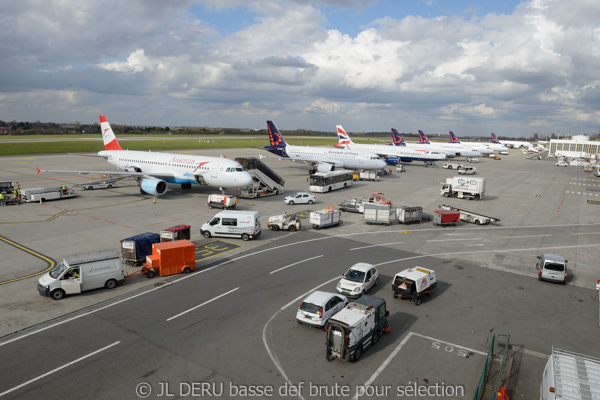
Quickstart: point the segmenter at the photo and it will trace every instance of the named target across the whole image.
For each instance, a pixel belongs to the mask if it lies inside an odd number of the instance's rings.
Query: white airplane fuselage
[[[361,144],[353,142],[344,144],[347,149],[354,150],[362,150],[372,152],[382,156],[391,157],[396,157],[418,161],[437,161],[446,159],[446,152],[440,152],[424,149],[408,149],[407,146],[395,146],[371,144]]]
[[[316,147],[302,146],[295,146],[287,144],[285,147],[279,148],[274,153],[283,156],[287,155],[290,159],[310,162],[315,163],[322,163],[331,164],[338,168],[361,169],[381,169],[386,167],[386,163],[374,153],[370,152],[351,150],[332,149]],[[281,153],[282,149],[285,155]]]

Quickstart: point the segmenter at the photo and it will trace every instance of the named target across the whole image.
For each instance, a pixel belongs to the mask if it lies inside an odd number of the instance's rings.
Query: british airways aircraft
[[[422,148],[418,149],[410,149],[404,146],[399,147],[395,146],[372,144],[360,144],[353,142],[350,137],[341,125],[336,125],[337,133],[339,142],[335,147],[345,146],[345,148],[352,150],[360,150],[371,151],[383,157],[386,157],[386,161],[404,162],[421,161],[429,162],[442,160],[446,159],[446,154],[442,152],[437,152]]]
[[[455,143],[463,146],[465,149],[470,150],[477,151],[483,154],[491,154],[495,151],[489,147],[487,143],[465,143],[461,142],[455,134],[451,131],[449,131],[450,139],[450,143]]]
[[[119,144],[116,137],[105,116],[100,116],[101,129],[105,150],[98,152],[98,156],[105,158],[108,162],[123,171],[86,171],[64,170],[37,170],[47,172],[90,174],[109,174],[113,176],[132,177],[138,180],[141,193],[157,196],[165,194],[167,190],[167,183],[181,184],[182,189],[188,188],[194,183],[217,187],[221,189],[243,187],[249,186],[252,182],[252,176],[237,162],[226,158],[155,152],[133,151],[123,149]]]
[[[396,129],[392,128],[392,140],[394,146],[402,146],[409,147],[415,149],[421,149],[435,151],[445,153],[447,158],[454,158],[457,154],[456,150],[449,149],[437,147],[435,146],[438,144],[407,143],[404,141]]]
[[[420,143],[423,144],[431,145],[433,150],[435,148],[436,151],[443,151],[443,149],[447,149],[455,151],[457,156],[470,157],[479,157],[483,154],[479,151],[467,149],[465,146],[460,143],[431,143],[423,131],[419,130]]]
[[[332,171],[335,167],[353,169],[367,169],[376,170],[386,168],[386,163],[374,153],[362,151],[303,146],[288,145],[272,121],[267,121],[268,131],[270,141],[270,145],[263,147],[268,151],[281,157],[311,163],[315,169],[320,172],[327,172]]]

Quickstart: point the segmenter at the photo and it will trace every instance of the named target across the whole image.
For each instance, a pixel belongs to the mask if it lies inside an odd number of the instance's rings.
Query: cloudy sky
[[[600,8],[596,0],[495,0],[126,0],[22,0],[0,2],[0,120],[97,123],[100,113],[116,124],[264,128],[269,118],[281,129],[307,129],[333,131],[338,123],[350,131],[388,131],[393,126],[401,132],[447,133],[450,129],[459,135],[530,136],[534,133],[597,134],[600,128]]]

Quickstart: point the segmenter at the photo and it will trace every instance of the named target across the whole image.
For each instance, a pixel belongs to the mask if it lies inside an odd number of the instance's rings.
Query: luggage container
[[[160,242],[166,242],[180,240],[184,239],[189,241],[190,237],[190,225],[179,225],[172,227],[168,228],[165,230],[160,232]]]
[[[416,223],[420,223],[423,219],[423,209],[419,206],[411,207],[405,206],[396,209],[396,218],[399,223],[407,224]]]
[[[142,264],[146,260],[146,256],[152,253],[152,244],[160,242],[160,238],[158,234],[152,233],[145,233],[121,240],[121,257],[124,263],[137,266]]]
[[[387,225],[391,223],[390,217],[391,205],[389,204],[365,203],[364,206],[363,221],[369,224],[385,224]]]
[[[152,278],[157,274],[162,277],[180,273],[188,273],[195,270],[195,245],[190,241],[182,239],[176,241],[161,243],[156,243],[152,244],[152,254],[147,256],[145,264],[140,273],[145,273],[148,278]]]
[[[460,212],[455,210],[434,210],[433,221],[434,225],[440,225],[444,226],[451,225],[455,225],[459,222],[460,218]]]
[[[221,208],[226,210],[231,209],[235,209],[237,205],[237,201],[236,197],[228,195],[220,194],[210,194],[208,197],[208,204],[209,208]]]
[[[337,226],[343,223],[341,219],[341,213],[339,210],[331,209],[322,210],[311,212],[309,220],[312,225],[313,229],[319,229],[323,227],[333,226]]]

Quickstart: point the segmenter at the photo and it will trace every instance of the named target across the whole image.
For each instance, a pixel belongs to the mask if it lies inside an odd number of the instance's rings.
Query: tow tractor
[[[404,299],[411,299],[417,307],[421,302],[422,296],[430,294],[433,289],[437,286],[437,282],[434,270],[425,269],[417,266],[417,267],[407,269],[396,274],[392,285],[393,295],[394,298],[400,297]]]
[[[301,223],[299,218],[295,214],[290,216],[284,213],[283,215],[277,215],[269,217],[267,227],[275,231],[283,230],[294,231],[301,229]]]
[[[491,223],[495,223],[500,221],[500,219],[493,217],[487,216],[479,213],[457,208],[449,205],[439,205],[439,209],[460,211],[460,220],[467,222],[472,223],[479,225],[486,225]]]

